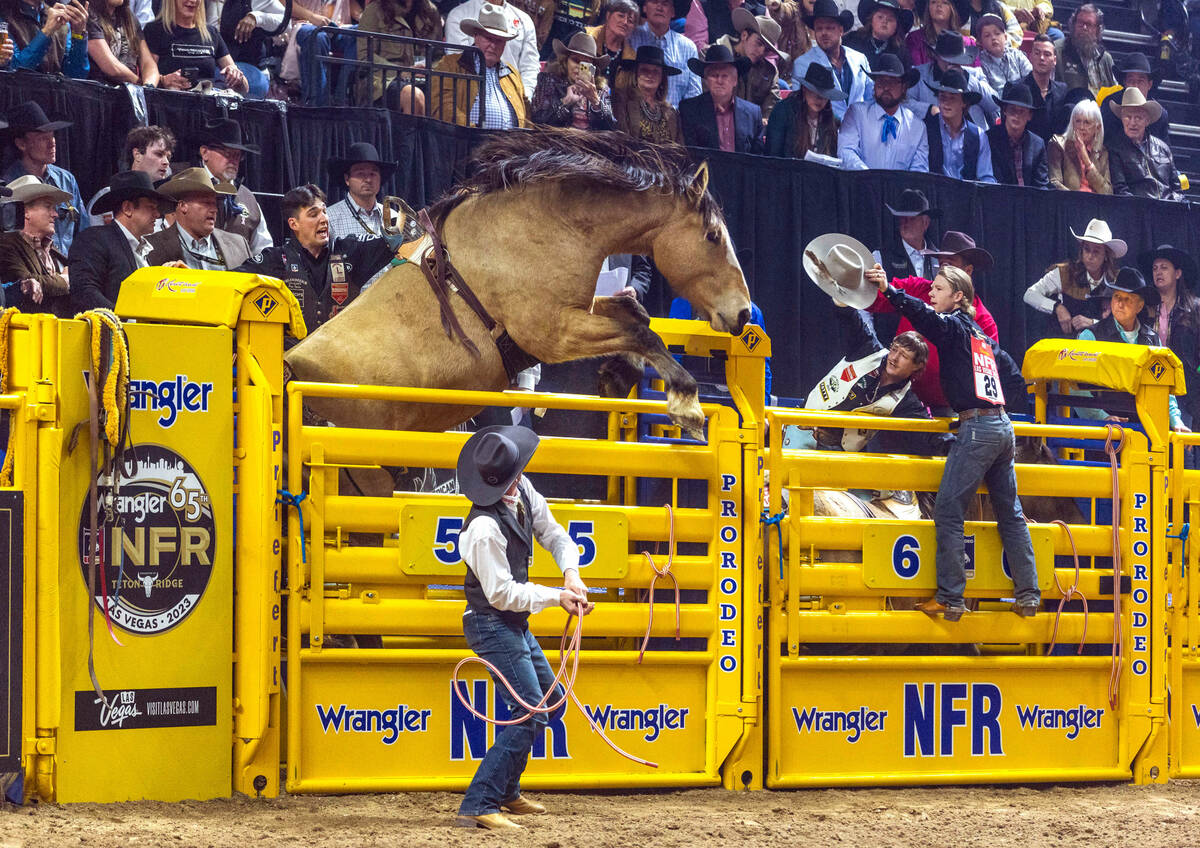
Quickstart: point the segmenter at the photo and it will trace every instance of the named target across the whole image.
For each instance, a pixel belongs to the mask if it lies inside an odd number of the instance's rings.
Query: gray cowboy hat
[[[1145,109],[1148,114],[1148,124],[1153,124],[1162,117],[1163,108],[1156,100],[1147,100],[1139,89],[1128,87],[1123,90],[1119,103],[1115,97],[1110,97],[1107,102],[1113,112],[1121,119],[1125,109],[1140,108]]]
[[[10,193],[12,202],[24,203],[43,198],[48,198],[55,204],[69,202],[72,198],[70,194],[49,183],[46,183],[31,175],[24,175],[9,182],[7,187]]]
[[[1104,297],[1110,297],[1117,292],[1123,292],[1136,295],[1142,298],[1146,306],[1157,306],[1161,301],[1161,297],[1154,286],[1147,283],[1140,271],[1135,268],[1127,266],[1121,268],[1114,280],[1106,283],[1102,288]]]
[[[553,39],[553,48],[555,55],[563,61],[567,56],[572,55],[582,60],[591,62],[599,72],[606,69],[612,57],[598,55],[598,49],[595,41],[592,36],[583,31],[579,31],[572,35],[567,45],[557,38]]]
[[[460,21],[459,28],[465,34],[472,37],[481,32],[500,38],[511,39],[517,36],[518,32],[513,23],[505,13],[503,7],[488,3],[483,3],[476,18],[468,18]]]
[[[356,142],[351,144],[345,157],[332,158],[327,162],[331,180],[337,183],[341,182],[345,174],[353,165],[363,163],[376,165],[379,169],[381,180],[387,180],[397,168],[396,164],[382,160],[375,146],[367,142]]]
[[[875,265],[875,260],[869,249],[861,242],[847,235],[836,233],[827,233],[814,239],[804,248],[803,267],[809,278],[836,301],[855,308],[863,309],[875,302],[879,290],[865,279],[865,273]]]
[[[1161,258],[1169,261],[1178,269],[1182,271],[1181,282],[1190,289],[1194,289],[1200,281],[1200,271],[1195,260],[1184,251],[1169,244],[1163,244],[1152,250],[1143,252],[1137,257],[1137,265],[1147,280],[1152,280],[1152,269],[1154,261]]]
[[[130,170],[115,173],[108,184],[108,191],[99,197],[92,206],[92,213],[101,214],[118,210],[123,202],[129,200],[136,200],[143,197],[149,198],[160,204],[173,204],[174,199],[157,190],[150,175],[140,171]]]
[[[535,451],[540,440],[537,434],[529,428],[510,425],[492,425],[481,429],[471,436],[464,445],[458,459],[457,476],[460,490],[472,503],[482,506],[489,506],[497,503],[523,470]]]

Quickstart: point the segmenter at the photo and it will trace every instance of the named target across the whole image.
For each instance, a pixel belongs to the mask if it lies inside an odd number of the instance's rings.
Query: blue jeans
[[[552,704],[563,697],[563,687],[554,683],[554,675],[540,647],[525,623],[515,624],[500,615],[468,609],[463,618],[464,633],[469,647],[480,657],[493,664],[505,677],[526,703],[537,704],[551,685],[555,686],[555,692],[546,702]],[[520,794],[520,778],[535,740],[546,728],[550,720],[559,718],[566,707],[565,703],[552,714],[538,714],[522,723],[499,728],[494,741],[481,762],[460,805],[459,814],[471,816],[499,813],[501,804],[516,799]],[[527,712],[513,701],[507,689],[497,679],[496,691],[505,701],[513,719]]]
[[[246,95],[247,99],[264,99],[269,91],[270,79],[268,74],[254,65],[244,62],[236,62],[237,66],[245,76],[249,85],[249,89]]]
[[[349,82],[353,77],[353,69],[346,66],[331,66],[332,72],[327,74],[326,66],[320,59],[329,55],[335,50],[342,53],[344,59],[356,59],[356,39],[348,35],[320,32],[311,24],[304,24],[297,33],[302,99],[308,106],[330,106],[329,79],[331,75],[338,90],[335,103],[343,103]]]
[[[964,571],[964,528],[965,512],[980,483],[986,482],[1014,586],[1016,600],[1022,604],[1038,604],[1040,600],[1032,543],[1017,494],[1014,464],[1015,438],[1011,422],[1007,415],[972,418],[962,422],[948,456],[934,506],[934,517],[937,543],[936,566],[938,588],[936,599],[949,607],[962,607],[966,583]]]

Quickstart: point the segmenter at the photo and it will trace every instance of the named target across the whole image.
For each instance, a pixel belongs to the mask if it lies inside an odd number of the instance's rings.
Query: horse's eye
[[[710,242],[715,244],[719,243],[719,235],[714,232],[710,232],[706,234],[706,239]]]

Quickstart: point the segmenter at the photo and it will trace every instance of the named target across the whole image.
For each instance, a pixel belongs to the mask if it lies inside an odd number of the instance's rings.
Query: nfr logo
[[[472,714],[455,694],[453,681],[449,691],[450,707],[450,760],[455,761],[482,759],[489,745],[489,729],[493,726]],[[504,700],[496,695],[494,687],[488,678],[471,681],[473,698],[466,681],[459,681],[460,690],[476,711],[500,721],[509,719],[511,714]],[[550,734],[550,757],[554,759],[569,759],[567,732],[563,720],[566,704],[550,715],[544,730]],[[546,732],[535,733],[531,756],[535,759],[545,759],[547,755]],[[494,699],[494,709],[489,709],[489,699]]]
[[[956,740],[962,737],[969,728],[971,756],[1003,755],[1000,721],[1002,698],[999,687],[990,683],[927,683],[923,684],[905,683],[904,688],[904,757],[954,756]],[[955,734],[955,728],[964,728],[964,734]]]

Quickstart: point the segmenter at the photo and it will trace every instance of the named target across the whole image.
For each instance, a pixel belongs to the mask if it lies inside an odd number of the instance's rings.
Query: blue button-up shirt
[[[629,45],[635,50],[641,46],[653,44],[661,48],[668,64],[681,70],[680,74],[668,77],[667,90],[667,100],[673,108],[677,108],[681,100],[690,97],[697,96],[702,93],[700,78],[688,68],[688,59],[699,57],[695,45],[690,39],[670,29],[661,37],[655,35],[645,22],[635,29],[629,38]]]
[[[852,170],[879,169],[928,172],[928,141],[924,122],[903,102],[894,114],[898,124],[896,136],[882,140],[884,121],[888,114],[875,102],[853,104],[847,111],[839,132],[838,149],[845,169]]]
[[[967,131],[978,131],[979,141],[979,149],[975,180],[981,182],[996,183],[992,167],[990,147],[986,134],[976,128],[970,128],[964,123],[956,136],[952,136],[945,121],[939,117],[938,124],[941,135],[943,151],[943,174],[958,179],[962,179],[964,160],[964,141]]]

